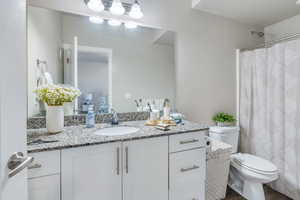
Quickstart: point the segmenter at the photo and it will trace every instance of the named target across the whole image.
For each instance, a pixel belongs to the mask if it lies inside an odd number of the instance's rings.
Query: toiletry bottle
[[[89,128],[93,128],[95,125],[95,115],[93,105],[90,105],[88,109],[88,112],[86,118],[86,127]]]
[[[171,108],[170,107],[170,103],[169,99],[165,99],[164,103],[163,114],[163,120],[169,120],[170,118],[170,114]]]

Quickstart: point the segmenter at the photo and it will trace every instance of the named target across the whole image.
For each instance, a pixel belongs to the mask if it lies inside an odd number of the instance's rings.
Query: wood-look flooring
[[[292,200],[284,195],[273,190],[269,187],[265,186],[264,188],[266,197],[266,200]],[[246,199],[242,197],[234,191],[232,189],[228,188],[227,189],[227,194],[225,199],[223,200],[246,200]]]

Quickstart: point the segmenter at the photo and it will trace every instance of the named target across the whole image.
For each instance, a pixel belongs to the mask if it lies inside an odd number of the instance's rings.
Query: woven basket
[[[224,199],[226,195],[226,192],[228,179],[230,164],[230,157],[231,153],[229,152],[224,152],[226,153],[221,153],[216,156],[207,159],[206,166],[206,200],[217,200]]]

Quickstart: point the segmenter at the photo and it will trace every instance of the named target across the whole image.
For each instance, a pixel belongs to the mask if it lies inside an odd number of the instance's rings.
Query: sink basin
[[[136,132],[140,130],[139,129],[134,127],[124,126],[120,126],[116,127],[112,127],[100,129],[94,132],[94,134],[98,135],[107,136],[115,136],[131,134]]]

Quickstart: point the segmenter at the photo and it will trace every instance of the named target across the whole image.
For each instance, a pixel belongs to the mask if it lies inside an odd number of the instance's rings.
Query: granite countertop
[[[150,126],[146,126],[144,125],[146,121],[130,121],[126,122],[122,122],[119,126],[129,126],[136,127],[140,129],[138,132],[131,134],[119,136],[101,136],[93,134],[95,130],[112,126],[109,124],[96,124],[95,128],[86,128],[82,125],[76,126],[65,127],[64,131],[60,133],[55,135],[47,133],[47,129],[28,129],[27,133],[28,147],[28,152],[30,153],[68,148],[91,145],[108,143],[113,142],[126,141],[130,140],[148,138],[162,136],[166,136],[175,134],[179,134],[203,130],[208,130],[208,126],[195,123],[188,121],[184,121],[184,124],[180,124],[176,126],[172,126],[169,131],[162,131]],[[32,144],[31,142],[36,140],[51,141],[55,141],[55,142],[39,144]]]

